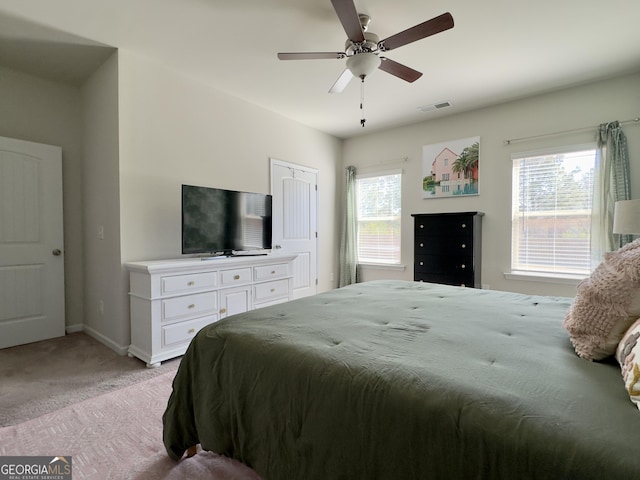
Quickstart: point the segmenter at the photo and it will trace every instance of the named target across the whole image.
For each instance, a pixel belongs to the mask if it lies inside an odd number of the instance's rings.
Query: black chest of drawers
[[[435,283],[480,288],[481,284],[480,276],[481,272],[481,228],[482,212],[461,212],[457,213],[425,214],[413,214],[414,220],[414,280]]]

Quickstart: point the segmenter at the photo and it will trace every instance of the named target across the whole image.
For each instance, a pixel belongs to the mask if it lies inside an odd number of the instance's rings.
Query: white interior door
[[[0,348],[23,344],[65,335],[62,186],[62,167],[61,148],[53,146],[0,137]]]
[[[273,247],[275,251],[289,254],[294,253],[298,255],[293,263],[294,273],[293,299],[317,294],[317,286],[317,171],[298,165],[271,159],[271,192],[273,196]]]

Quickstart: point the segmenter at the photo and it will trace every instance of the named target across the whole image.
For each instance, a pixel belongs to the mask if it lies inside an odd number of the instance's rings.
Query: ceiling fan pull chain
[[[360,106],[361,114],[361,118],[360,122],[362,127],[363,127],[364,129],[366,120],[364,117],[364,82],[365,76],[361,76],[361,97]]]

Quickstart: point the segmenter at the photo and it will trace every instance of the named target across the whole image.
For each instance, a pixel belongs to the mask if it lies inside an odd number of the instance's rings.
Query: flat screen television
[[[200,254],[223,255],[230,256],[234,254],[268,250],[272,248],[272,195],[189,185],[182,185],[182,254]]]

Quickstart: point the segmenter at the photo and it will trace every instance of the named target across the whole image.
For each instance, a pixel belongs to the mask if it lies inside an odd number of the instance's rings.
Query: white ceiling
[[[343,71],[345,60],[279,61],[277,52],[316,51],[343,51],[346,36],[329,0],[0,0],[0,63],[54,78],[65,81],[63,72],[73,73],[72,84],[110,53],[105,45],[133,51],[179,70],[218,89],[322,131],[343,138],[433,118],[624,73],[640,71],[640,0],[482,0],[394,0],[354,0],[357,11],[372,16],[369,30],[384,38],[448,11],[454,16],[455,28],[386,53],[387,57],[425,73],[413,85],[378,70],[365,81],[365,128],[360,127],[360,81],[353,80],[342,94],[328,94],[328,89]],[[418,107],[449,100],[451,108],[424,113]],[[56,30],[48,43],[45,26]],[[41,53],[55,45],[58,55]],[[98,43],[80,41],[79,36]],[[72,46],[74,54],[63,52]],[[86,64],[84,72],[75,69]],[[29,25],[24,19],[40,25]]]

